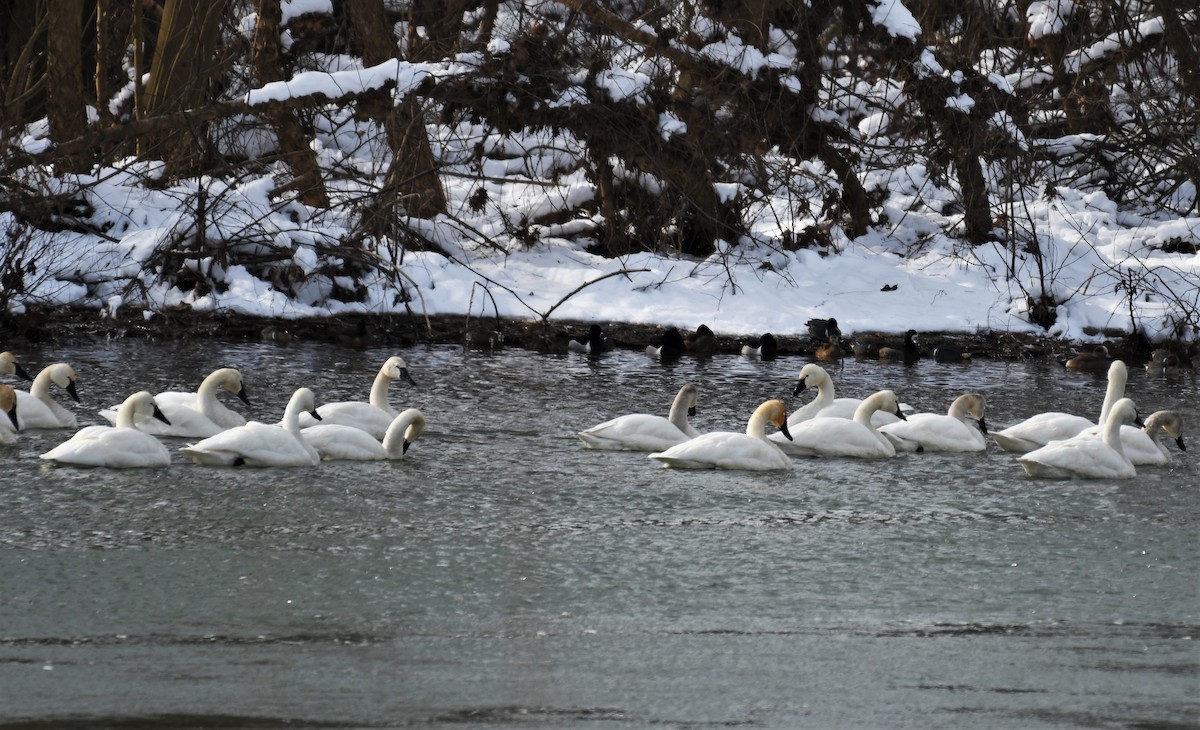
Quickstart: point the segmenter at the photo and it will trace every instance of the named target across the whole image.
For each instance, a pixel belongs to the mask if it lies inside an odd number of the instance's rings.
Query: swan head
[[[682,386],[676,398],[682,398],[684,403],[686,403],[688,416],[693,418],[696,414],[696,408],[698,397],[698,390],[694,384],[688,383]]]
[[[147,391],[139,391],[129,396],[125,401],[122,408],[127,409],[131,416],[151,416],[170,426],[170,422],[160,409],[151,393]]]
[[[889,412],[906,421],[907,419],[900,407],[898,396],[892,390],[882,390],[864,399],[855,412],[853,420],[869,424],[872,414],[877,410]]]
[[[71,366],[65,363],[57,363],[47,367],[49,378],[54,384],[63,389],[72,397],[75,402],[80,402],[76,388],[77,375]]]
[[[1137,408],[1133,400],[1129,398],[1122,398],[1113,405],[1108,417],[1108,421],[1120,424],[1131,422],[1139,427],[1144,427],[1144,423],[1138,413]]]
[[[980,429],[985,436],[988,432],[985,419],[986,399],[982,394],[971,392],[958,397],[951,406],[950,414],[960,418],[964,415],[968,415],[978,423]]]
[[[404,359],[399,356],[391,356],[384,364],[381,369],[380,373],[392,380],[403,380],[412,385],[416,385],[408,372],[407,365]]]
[[[402,452],[406,454],[409,448],[421,435],[424,431],[427,423],[425,418],[422,412],[416,409],[408,409],[402,416],[408,414],[411,421],[405,430]]]
[[[828,373],[824,368],[817,364],[813,363],[808,363],[799,371],[798,380],[791,397],[796,397],[809,386],[819,387],[830,380]]]
[[[234,394],[247,405],[253,405],[249,400],[240,371],[234,368],[221,368],[213,373],[210,377],[214,377],[220,387]]]
[[[289,402],[287,410],[296,412],[305,411],[309,413],[315,420],[323,420],[321,416],[316,410],[315,396],[312,390],[306,387],[301,387],[295,391]]]
[[[0,354],[0,374],[14,375],[25,380],[33,380],[30,376],[16,359],[12,352],[6,351]]]
[[[760,415],[768,423],[777,427],[780,431],[789,441],[793,440],[787,426],[787,413],[785,404],[780,400],[774,399],[764,402],[756,411],[756,415]]]
[[[17,415],[17,400],[15,390],[10,386],[6,384],[0,384],[0,409],[6,412],[13,426],[14,430],[19,430]]]
[[[1153,413],[1144,420],[1144,430],[1152,439],[1158,429],[1165,431],[1170,437],[1174,439],[1176,444],[1181,451],[1187,451],[1182,435],[1183,424],[1181,415],[1177,411],[1169,410],[1161,410]]]

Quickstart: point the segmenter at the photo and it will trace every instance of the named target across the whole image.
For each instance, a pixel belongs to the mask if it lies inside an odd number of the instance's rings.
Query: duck
[[[410,408],[401,412],[390,424],[381,443],[363,430],[339,424],[317,425],[301,430],[301,437],[318,452],[322,461],[345,460],[367,461],[372,460],[397,460],[405,458],[409,448],[421,435],[426,427],[426,418],[419,409]]]
[[[1042,447],[1024,454],[1017,459],[1029,477],[1042,478],[1125,479],[1136,476],[1136,469],[1124,452],[1120,431],[1122,425],[1131,422],[1142,426],[1134,402],[1128,398],[1121,398],[1112,407],[1105,420],[1102,438],[1097,438],[1083,434],[1064,440],[1053,441]]]
[[[1145,363],[1144,367],[1148,375],[1155,376],[1165,375],[1174,371],[1181,366],[1182,362],[1178,355],[1165,349],[1156,349],[1151,354],[1151,359]]]
[[[6,414],[8,418],[0,418],[0,444],[10,444],[15,442],[17,433],[19,429],[17,413],[17,398],[12,387],[6,384],[0,384],[0,409]]]
[[[1064,364],[1067,369],[1076,371],[1099,372],[1105,371],[1114,360],[1106,345],[1100,345],[1091,350],[1081,352],[1066,360]]]
[[[598,324],[592,324],[589,328],[588,334],[584,337],[569,339],[568,344],[568,351],[577,352],[592,355],[596,355],[612,351],[615,347],[613,340]]]
[[[841,333],[836,318],[830,318],[825,319],[819,318],[811,318],[806,323],[810,337],[820,342],[833,343],[841,340]]]
[[[33,380],[28,392],[17,390],[21,429],[42,429],[73,428],[79,425],[76,416],[70,411],[58,404],[50,395],[50,385],[55,385],[67,392],[75,402],[79,402],[76,385],[77,377],[75,372],[68,363],[54,363],[41,370]]]
[[[802,367],[798,375],[797,382],[792,393],[793,398],[812,386],[817,388],[817,396],[811,401],[795,411],[789,416],[788,423],[789,427],[793,427],[798,424],[816,417],[820,412],[834,403],[835,399],[835,392],[833,382],[827,371],[817,363],[808,363]]]
[[[168,391],[161,392],[154,396],[156,404],[169,421],[169,426],[156,419],[145,417],[138,418],[137,427],[147,433],[159,436],[205,438],[246,423],[245,418],[222,404],[216,397],[218,389],[233,393],[247,405],[252,405],[248,397],[241,373],[236,368],[221,368],[214,371],[203,380],[196,392]],[[117,412],[113,409],[107,409],[100,412],[101,417],[115,423]]]
[[[683,336],[676,327],[670,327],[663,334],[660,346],[648,345],[646,349],[647,355],[661,361],[674,360],[686,353],[687,349]]]
[[[0,375],[13,375],[24,380],[32,380],[29,374],[18,361],[13,353],[8,351],[0,353]]]
[[[770,332],[763,334],[757,338],[754,344],[746,344],[741,347],[741,355],[747,357],[768,360],[776,358],[778,354],[778,347],[776,339]]]
[[[895,456],[896,449],[887,438],[880,434],[872,422],[872,416],[876,411],[883,410],[894,412],[900,420],[905,418],[899,407],[899,400],[892,390],[881,390],[864,399],[856,411],[853,419],[831,418],[815,418],[804,422],[791,429],[791,438],[789,442],[782,442],[773,434],[771,438],[784,452],[792,456],[810,456],[872,458],[885,458]]]
[[[879,427],[879,432],[889,439],[897,451],[952,452],[976,452],[985,450],[987,429],[985,418],[986,400],[982,394],[971,392],[959,396],[952,402],[946,414],[924,413],[908,415],[905,420]],[[973,419],[974,423],[968,422],[968,418]]]
[[[744,433],[720,431],[706,433],[660,452],[650,454],[648,458],[660,461],[665,467],[685,469],[712,469],[766,471],[793,469],[791,461],[774,442],[767,440],[765,429],[768,424],[775,426],[785,438],[789,438],[786,407],[782,401],[773,399],[764,402],[757,407],[750,418]]]
[[[863,333],[855,336],[852,342],[852,352],[857,359],[879,359],[880,350],[883,346],[883,335],[880,333]]]
[[[1022,453],[1034,450],[1052,441],[1068,439],[1097,424],[1084,417],[1061,412],[1043,412],[1035,415],[1000,431],[990,434],[997,445],[1004,451]],[[1124,396],[1128,373],[1124,361],[1116,360],[1109,365],[1106,393],[1098,423],[1104,423],[1112,406]]]
[[[41,459],[67,465],[114,468],[149,468],[170,466],[171,457],[165,446],[155,437],[140,430],[136,424],[142,417],[151,417],[169,423],[149,391],[139,391],[127,397],[118,409],[115,426],[95,425],[82,428],[69,439],[47,452],[40,455]]]
[[[1164,431],[1174,440],[1180,451],[1187,451],[1182,435],[1183,424],[1181,415],[1175,410],[1159,410],[1145,418],[1143,427],[1139,429],[1133,426],[1123,425],[1119,432],[1125,456],[1136,466],[1147,465],[1165,465],[1172,461],[1171,455],[1157,439],[1159,432]],[[1094,438],[1102,436],[1102,429],[1096,424],[1080,433]]]
[[[900,348],[884,347],[879,348],[878,359],[882,362],[902,362],[907,365],[911,365],[921,358],[921,349],[917,332],[910,328],[905,334],[904,344]]]
[[[694,333],[689,333],[685,338],[685,346],[688,353],[694,356],[699,356],[703,357],[712,355],[716,353],[718,349],[718,343],[712,330],[706,324],[701,324]]]
[[[211,466],[293,467],[318,465],[321,455],[300,435],[299,414],[306,411],[317,420],[322,420],[315,407],[315,397],[312,390],[303,386],[295,391],[289,401],[280,424],[269,424],[253,421],[227,430],[179,449],[197,464]]]
[[[827,343],[821,344],[816,347],[814,354],[817,360],[828,361],[836,361],[841,359],[845,354],[841,346],[840,339],[837,335],[833,335],[831,340]]]
[[[405,360],[399,356],[391,356],[383,363],[373,381],[368,401],[340,401],[323,404],[315,411],[321,415],[319,420],[303,412],[299,416],[300,427],[305,428],[315,425],[318,420],[325,424],[338,424],[350,426],[364,430],[377,440],[383,439],[388,428],[399,412],[390,405],[388,398],[389,387],[394,381],[403,380],[412,385],[416,385],[409,374]]]
[[[644,413],[628,414],[604,422],[577,433],[586,448],[604,450],[645,451],[662,451],[700,435],[689,423],[688,416],[695,416],[698,392],[695,385],[687,383],[680,388],[672,404],[668,417]]]
[[[944,345],[939,345],[934,349],[933,356],[934,361],[938,363],[969,363],[973,355],[972,353],[965,351],[961,348],[953,345]]]

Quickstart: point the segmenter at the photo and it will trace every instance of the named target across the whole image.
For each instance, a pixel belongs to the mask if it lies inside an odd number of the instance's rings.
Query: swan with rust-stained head
[[[170,454],[157,438],[138,429],[136,423],[142,416],[167,421],[149,391],[140,391],[129,396],[118,409],[115,426],[89,426],[81,429],[65,442],[43,454],[39,458],[65,465],[118,468],[164,467],[170,465]]]
[[[321,418],[315,409],[315,396],[309,388],[300,388],[292,395],[280,424],[267,424],[254,421],[222,432],[179,450],[198,464],[216,466],[291,467],[317,465],[320,461],[320,455],[301,435],[299,425],[299,413],[308,412],[317,420]]]
[[[689,383],[681,387],[672,404],[668,417],[643,413],[623,415],[579,432],[578,436],[588,449],[640,451],[662,451],[700,435],[689,423],[688,417],[695,414],[698,394],[695,386]]]
[[[246,423],[246,419],[222,404],[216,397],[219,390],[224,390],[234,394],[246,404],[251,406],[240,371],[233,368],[223,368],[216,370],[204,379],[196,392],[166,391],[156,394],[155,401],[169,421],[169,425],[151,417],[142,416],[137,419],[138,428],[153,435],[200,438],[205,438]],[[99,414],[111,422],[115,422],[117,415],[114,409],[106,409]]]
[[[788,431],[786,406],[780,400],[769,400],[759,405],[749,420],[745,432],[714,432],[706,433],[658,453],[652,453],[647,457],[662,462],[665,467],[685,469],[717,469],[762,471],[792,469],[791,460],[772,442],[767,440],[765,430],[768,424],[778,427],[782,435],[787,437]]]
[[[15,443],[18,428],[17,405],[17,400],[14,389],[6,384],[0,384],[0,408],[6,416],[0,418],[0,444]]]
[[[0,353],[0,375],[12,375],[25,380],[33,380],[30,376],[24,369],[18,361],[13,353],[9,351]]]
[[[389,402],[388,393],[390,385],[397,380],[403,380],[412,385],[416,385],[408,372],[406,361],[398,356],[391,356],[384,362],[373,381],[368,401],[341,401],[322,404],[316,411],[320,416],[321,423],[328,425],[337,424],[351,426],[365,431],[377,440],[382,439],[391,423],[399,413]],[[307,413],[301,413],[299,421],[300,428],[306,428],[316,424],[317,420]]]
[[[29,392],[17,390],[21,429],[41,429],[72,428],[78,425],[76,416],[54,400],[50,394],[50,386],[55,385],[67,392],[75,402],[79,402],[76,385],[77,379],[75,371],[67,363],[55,363],[41,370],[33,380]]]
[[[1107,416],[1101,438],[1082,434],[1066,440],[1055,441],[1019,457],[1018,461],[1030,477],[1048,478],[1121,479],[1136,476],[1136,469],[1124,452],[1120,431],[1122,425],[1131,422],[1140,424],[1135,404],[1129,398],[1122,398],[1113,405]]]
[[[965,393],[953,401],[946,414],[924,413],[908,415],[905,420],[879,427],[878,431],[891,441],[897,451],[952,452],[972,452],[985,450],[987,429],[985,420],[986,402],[984,396],[978,393]]]
[[[998,432],[991,433],[992,438],[1000,448],[1006,451],[1023,453],[1036,449],[1052,441],[1068,439],[1097,424],[1084,417],[1061,412],[1043,412]],[[1109,412],[1113,405],[1124,396],[1128,373],[1125,364],[1119,360],[1111,362],[1108,371],[1108,384],[1099,419],[1100,424],[1105,423]]]
[[[904,416],[900,410],[898,398],[892,390],[882,390],[863,400],[852,419],[818,417],[801,423],[791,428],[791,439],[785,442],[774,435],[770,438],[787,454],[795,456],[811,456],[873,458],[895,457],[896,451],[891,442],[872,425],[872,414],[881,410],[892,412],[903,420]]]
[[[1149,465],[1164,465],[1173,461],[1170,453],[1158,440],[1159,432],[1165,432],[1173,439],[1180,451],[1186,451],[1186,446],[1182,436],[1183,422],[1180,414],[1173,410],[1161,410],[1153,413],[1145,419],[1143,428],[1139,429],[1130,425],[1122,425],[1119,432],[1123,450],[1126,456],[1134,466]],[[1102,429],[1096,425],[1081,432],[1085,435],[1098,438],[1102,436]]]
[[[397,460],[405,458],[410,446],[419,438],[426,428],[426,418],[419,409],[409,408],[399,414],[389,426],[381,443],[361,429],[338,424],[320,424],[301,430],[301,437],[317,451],[323,461],[346,460],[364,461],[369,460]]]

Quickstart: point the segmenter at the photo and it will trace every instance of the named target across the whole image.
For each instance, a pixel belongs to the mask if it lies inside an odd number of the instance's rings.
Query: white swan
[[[696,412],[697,388],[689,383],[681,387],[672,404],[668,417],[642,413],[623,415],[579,432],[578,436],[588,449],[642,451],[662,451],[700,435],[689,423],[688,417]]]
[[[15,355],[11,351],[0,352],[0,375],[13,375],[25,380],[30,380],[32,379],[16,359]]]
[[[1123,451],[1133,465],[1164,465],[1173,461],[1170,454],[1157,438],[1159,431],[1164,431],[1175,440],[1176,444],[1181,451],[1187,451],[1182,436],[1182,418],[1178,412],[1171,410],[1161,410],[1153,413],[1143,421],[1145,426],[1141,429],[1128,425],[1123,425],[1119,431]],[[1081,433],[1093,437],[1100,437],[1103,431],[1097,426],[1092,426]]]
[[[835,399],[833,382],[827,371],[820,365],[813,363],[808,363],[799,372],[797,383],[793,390],[792,397],[796,397],[807,388],[816,387],[818,392],[816,397],[811,401],[795,411],[789,417],[787,424],[791,427],[815,417],[817,413],[833,404]]]
[[[894,456],[896,452],[892,443],[877,430],[872,421],[873,414],[878,410],[885,409],[896,414],[900,419],[904,419],[896,394],[889,390],[882,390],[864,399],[851,419],[818,417],[799,424],[791,429],[791,442],[782,442],[774,435],[770,438],[788,455],[821,456],[837,456],[861,458],[882,458]]]
[[[817,413],[814,418],[834,418],[852,420],[864,400],[847,397],[843,398],[834,398],[831,404]],[[871,418],[872,425],[877,428],[887,424],[896,423],[903,419],[890,410],[879,410],[874,412]]]
[[[245,424],[245,418],[222,404],[216,396],[218,390],[223,389],[235,394],[247,405],[251,405],[240,372],[233,368],[223,368],[216,370],[204,379],[196,392],[166,391],[157,394],[154,399],[169,422],[169,426],[156,419],[143,416],[136,420],[137,427],[143,431],[154,435],[201,438],[212,436],[227,429]],[[99,414],[111,422],[115,422],[117,412],[107,408]]]
[[[382,443],[376,440],[363,430],[339,424],[324,425],[320,424],[301,430],[301,437],[320,453],[321,460],[390,460],[403,459],[412,443],[425,431],[426,419],[421,410],[409,408],[399,414],[388,427]]]
[[[268,424],[252,421],[244,425],[227,430],[181,449],[197,464],[223,466],[288,467],[317,465],[320,461],[319,453],[300,436],[299,413],[309,412],[319,421],[321,417],[315,410],[315,396],[309,388],[300,388],[292,395],[280,424]]]
[[[115,426],[94,425],[82,428],[66,441],[40,456],[42,459],[68,465],[116,468],[166,467],[170,464],[170,455],[166,448],[153,436],[139,430],[135,424],[139,417],[152,417],[163,421],[167,420],[148,391],[140,391],[129,396],[118,409]]]
[[[647,457],[662,462],[665,467],[696,469],[725,469],[762,471],[792,469],[791,460],[773,443],[766,439],[765,428],[768,423],[777,427],[785,437],[788,433],[786,406],[780,400],[769,400],[759,405],[749,420],[745,433],[729,432],[714,432],[706,433],[658,453],[652,453]]]
[[[14,389],[10,386],[5,384],[0,384],[0,409],[6,414],[6,418],[0,416],[0,444],[9,444],[16,442],[16,433],[18,429],[17,400]]]
[[[1055,441],[1019,457],[1018,461],[1030,477],[1045,478],[1130,478],[1136,475],[1136,469],[1124,453],[1120,432],[1121,425],[1130,421],[1137,422],[1137,411],[1133,401],[1123,397],[1110,409],[1101,439],[1081,434],[1067,440]]]
[[[60,405],[50,395],[50,384],[56,385],[66,391],[75,401],[79,402],[76,387],[77,377],[71,366],[65,363],[55,363],[41,370],[34,379],[29,392],[16,390],[18,400],[21,429],[39,429],[72,428],[79,424],[73,413]]]
[[[1052,441],[1068,439],[1077,435],[1089,427],[1105,423],[1110,409],[1124,394],[1128,375],[1126,366],[1121,360],[1111,362],[1108,372],[1108,384],[1098,423],[1083,417],[1060,412],[1046,412],[1035,415],[1021,422],[997,432],[990,433],[993,439],[1002,450],[1013,452],[1027,452],[1038,448]]]
[[[389,426],[398,414],[397,410],[391,406],[388,400],[388,389],[392,382],[401,379],[415,385],[408,372],[406,363],[400,356],[392,356],[382,365],[372,384],[368,402],[358,401],[342,401],[323,404],[317,410],[322,424],[338,424],[350,426],[364,430],[377,440],[383,438]],[[318,419],[312,418],[307,412],[300,415],[299,426],[304,428],[314,425]]]
[[[922,413],[907,416],[905,420],[879,427],[879,432],[889,439],[897,451],[954,452],[973,452],[985,450],[987,428],[985,419],[986,401],[983,395],[976,393],[966,393],[954,399],[946,414]],[[974,419],[978,426],[967,421],[968,417]]]

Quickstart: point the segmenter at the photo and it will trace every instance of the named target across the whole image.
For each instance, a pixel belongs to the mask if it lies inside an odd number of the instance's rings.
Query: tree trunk
[[[281,154],[292,169],[294,178],[289,187],[296,189],[302,202],[308,205],[324,208],[329,207],[329,199],[323,182],[315,153],[309,144],[309,140],[291,109],[274,109],[267,114],[275,129]],[[279,42],[282,14],[280,0],[259,0],[254,42],[254,66],[259,85],[285,78],[281,65],[281,52]]]
[[[150,116],[184,110],[203,105],[208,97],[208,82],[219,37],[220,24],[228,4],[227,0],[209,0],[203,3],[192,0],[166,0],[148,82],[144,91],[144,115]],[[181,130],[158,136],[150,136],[139,140],[139,154],[145,157],[160,158],[167,161],[173,175],[187,174],[188,170],[197,167],[202,155],[208,151],[207,133],[203,130],[188,130],[187,135]]]
[[[81,48],[83,37],[83,0],[57,0],[53,10],[47,13],[47,76],[48,86],[47,113],[52,139],[59,141],[68,141],[81,137],[86,127],[86,97],[84,89]],[[75,171],[90,169],[91,155],[68,155],[59,161],[68,169]]]
[[[392,104],[388,94],[382,93],[377,99],[360,102],[360,111],[383,121],[392,158],[377,205],[366,217],[369,231],[377,235],[387,232],[401,208],[409,215],[419,218],[430,218],[446,211],[446,200],[437,171],[437,167],[427,135],[423,112],[416,98],[410,94],[397,106]],[[364,64],[369,66],[378,64],[398,56],[397,44],[391,25],[387,20],[382,0],[342,0],[353,36],[361,52]]]
[[[12,126],[18,126],[35,120],[45,115],[45,77],[44,52],[47,17],[39,0],[14,0],[0,5],[0,35],[3,39],[3,72],[0,82],[3,86],[3,109],[6,122]]]

